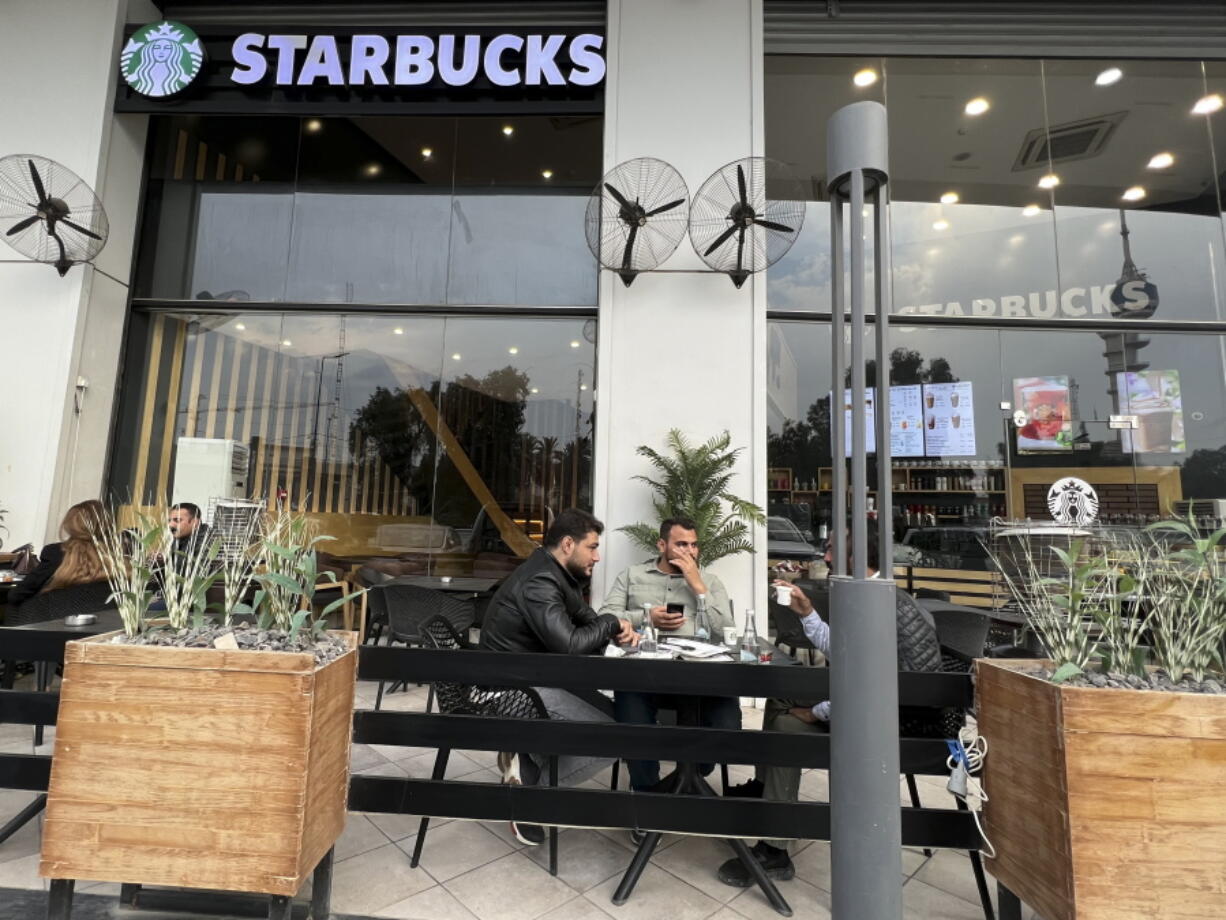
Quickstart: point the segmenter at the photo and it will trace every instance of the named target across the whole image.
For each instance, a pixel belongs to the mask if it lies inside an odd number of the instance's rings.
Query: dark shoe
[[[765,871],[768,878],[778,881],[791,880],[795,874],[794,866],[786,850],[773,847],[760,841],[752,848],[751,853]],[[738,857],[727,861],[718,869],[718,878],[724,884],[740,888],[748,888],[755,884],[754,879],[749,870]]]
[[[544,843],[546,835],[543,827],[538,825],[519,822],[511,822],[511,829],[515,837],[522,843],[531,846],[538,846]]]
[[[725,797],[762,798],[764,791],[764,786],[762,782],[756,779],[751,779],[743,783],[729,787],[724,794]]]

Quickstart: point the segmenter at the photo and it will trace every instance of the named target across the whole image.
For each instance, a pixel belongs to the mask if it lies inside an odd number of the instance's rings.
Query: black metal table
[[[776,912],[784,916],[792,916],[791,908],[757,861],[743,839],[727,837],[726,841],[748,870]],[[656,831],[648,831],[636,851],[612,898],[612,903],[619,906],[628,900],[659,842],[662,835]],[[718,795],[701,774],[697,763],[690,762],[678,762],[667,794],[682,795],[697,795],[713,797]],[[701,724],[701,697],[689,695],[674,695],[678,726],[697,727]],[[799,662],[770,643],[759,640],[760,650],[771,652],[771,662],[767,666],[799,666]],[[739,650],[731,649],[734,659],[730,662],[716,659],[709,662],[712,666],[738,663]]]

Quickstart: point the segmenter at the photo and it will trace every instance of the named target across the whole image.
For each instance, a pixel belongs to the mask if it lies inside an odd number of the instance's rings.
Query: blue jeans
[[[616,691],[614,699],[614,712],[618,723],[645,725],[656,724],[658,709],[663,708],[675,708],[674,695]],[[702,727],[736,730],[741,728],[742,720],[739,698],[702,697],[700,702],[701,722]],[[640,791],[648,789],[660,781],[660,766],[658,761],[628,761],[631,788]],[[713,764],[703,764],[700,768],[702,774],[707,776],[713,769]]]

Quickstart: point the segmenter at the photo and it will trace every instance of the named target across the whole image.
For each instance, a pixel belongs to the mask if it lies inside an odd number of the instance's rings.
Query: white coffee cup
[[[778,604],[785,606],[789,605],[791,601],[791,593],[793,589],[790,585],[775,585],[776,596],[776,600]]]

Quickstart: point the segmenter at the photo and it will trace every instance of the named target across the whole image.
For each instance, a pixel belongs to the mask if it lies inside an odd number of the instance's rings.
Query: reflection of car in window
[[[805,540],[801,531],[793,522],[783,517],[771,516],[767,518],[768,560],[784,560],[811,561],[817,559],[819,555],[816,548]]]
[[[987,528],[963,527],[917,527],[908,531],[903,540],[903,546],[908,548],[908,564],[940,568],[988,571],[991,567],[987,551],[984,544],[988,536]],[[914,558],[913,553],[919,553],[919,560]],[[901,561],[897,552],[895,561]]]

